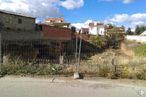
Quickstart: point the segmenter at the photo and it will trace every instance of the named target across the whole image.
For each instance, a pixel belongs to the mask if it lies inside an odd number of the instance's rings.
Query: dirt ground
[[[146,83],[145,81],[133,80],[121,79],[117,80],[113,80],[102,78],[86,78],[83,80],[74,80],[73,78],[69,77],[56,77],[54,81],[55,82],[52,82],[52,78],[44,77],[36,77],[34,78],[30,77],[10,76],[5,76],[7,77],[0,78],[0,97],[146,97]]]

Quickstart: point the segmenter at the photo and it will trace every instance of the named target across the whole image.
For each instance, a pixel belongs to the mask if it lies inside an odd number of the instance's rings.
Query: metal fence
[[[21,60],[38,64],[50,64],[48,63],[55,64],[74,64],[76,59],[75,57],[76,52],[76,40],[72,39],[73,40],[65,41],[47,40],[34,40],[36,41],[30,40],[12,40],[14,41],[8,40],[2,40],[2,57],[3,63],[7,57],[12,58],[17,60],[17,59]],[[88,42],[84,41],[82,41],[81,54],[81,59],[85,59],[85,58],[94,54],[95,53],[100,51],[100,49],[94,46]],[[79,45],[79,40],[77,44]],[[77,49],[78,52],[80,50],[78,49]]]

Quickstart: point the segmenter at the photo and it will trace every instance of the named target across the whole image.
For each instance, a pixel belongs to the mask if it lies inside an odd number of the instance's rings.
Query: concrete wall
[[[21,16],[12,14],[4,13],[5,12],[0,12],[0,22],[5,26],[2,26],[6,29],[17,30],[27,30],[25,31],[30,30],[34,30],[35,28],[35,18]],[[20,24],[19,22],[20,18],[22,22]]]
[[[144,43],[146,43],[146,36],[141,36],[131,35],[127,35],[126,38],[127,40],[139,42]]]

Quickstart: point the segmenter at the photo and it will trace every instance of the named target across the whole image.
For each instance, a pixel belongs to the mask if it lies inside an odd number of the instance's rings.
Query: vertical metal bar
[[[0,75],[1,77],[2,69],[2,41],[1,43],[2,39],[1,32],[0,33]]]
[[[81,32],[80,39],[79,49],[78,60],[77,71],[79,72],[80,61],[81,55],[82,42],[82,34]]]
[[[78,57],[78,39],[76,34],[76,50],[75,54],[76,66],[76,71],[77,73],[77,69]]]

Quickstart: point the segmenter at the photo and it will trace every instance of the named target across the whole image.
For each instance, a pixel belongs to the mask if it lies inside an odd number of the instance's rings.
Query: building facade
[[[35,30],[35,18],[33,17],[27,16],[20,14],[12,12],[0,10],[0,22],[3,27],[3,29],[7,30],[11,30],[26,31],[30,31]]]
[[[81,33],[84,34],[89,34],[89,29],[87,28],[81,28]]]
[[[102,35],[100,36],[105,35],[105,27],[103,23],[92,22],[94,23],[89,23],[89,34],[96,35]]]
[[[45,23],[63,23],[64,22],[64,18],[47,18],[45,21]]]
[[[47,39],[59,41],[67,41],[71,40],[72,36],[72,32],[71,29],[65,28],[59,28],[53,27],[43,24],[42,27],[42,32],[44,39]]]
[[[70,27],[70,23],[65,22],[64,19],[65,18],[47,18],[44,23],[50,26],[58,27],[65,28],[69,28]]]

